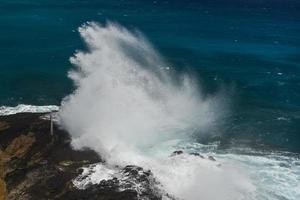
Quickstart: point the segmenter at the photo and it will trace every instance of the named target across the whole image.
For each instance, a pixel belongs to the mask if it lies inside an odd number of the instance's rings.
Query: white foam
[[[286,156],[273,154],[256,156],[250,155],[225,154],[223,155],[218,155],[225,160],[230,160],[236,162],[246,170],[247,170],[251,177],[257,188],[254,198],[259,200],[262,199],[271,200],[276,199],[280,200],[283,199],[292,200],[296,200],[300,199],[300,161],[298,158],[291,156]]]
[[[19,105],[14,107],[4,106],[0,106],[0,116],[11,115],[18,113],[23,113],[27,112],[32,113],[44,113],[58,111],[59,109],[59,107],[55,105],[40,106],[30,105],[21,104]]]
[[[118,168],[114,167],[109,167],[100,163],[98,164],[93,164],[87,167],[84,167],[83,170],[82,174],[73,181],[73,183],[77,188],[81,189],[85,189],[88,185],[93,184],[98,184],[103,180],[108,180],[112,179],[120,174],[120,172]]]
[[[230,162],[234,163],[245,171],[246,171],[250,178],[252,183],[256,186],[256,191],[246,199],[265,200],[279,200],[283,199],[290,200],[296,200],[300,199],[300,159],[299,154],[293,154],[288,152],[272,151],[261,151],[249,148],[235,148],[228,150],[227,149],[225,154],[217,150],[216,144],[210,145],[206,145],[195,143],[191,143],[185,146],[180,145],[181,148],[191,152],[200,152],[209,154],[213,154],[214,157],[221,162]]]
[[[292,200],[298,200],[300,197],[300,162],[299,157],[291,155],[285,155],[279,152],[265,152],[261,153],[248,149],[247,152],[253,155],[230,153],[217,153],[215,149],[211,147],[215,145],[204,145],[195,143],[184,148],[187,151],[200,153],[204,158],[187,154],[180,155],[162,158],[159,162],[151,161],[149,165],[158,181],[162,184],[161,190],[166,192],[164,198],[168,199],[167,193],[175,194],[183,199],[206,199],[204,200],[223,199],[268,200],[279,200],[283,199]],[[109,179],[114,177],[121,178],[120,169],[112,168],[104,164],[99,163],[97,169],[93,166],[88,170],[91,174],[84,176],[86,180],[81,180],[81,184],[98,184],[104,177]],[[212,154],[217,161],[212,161],[206,158]],[[113,170],[113,173],[107,173],[107,170]],[[114,174],[110,177],[107,177],[108,174]],[[244,177],[246,173],[248,177]],[[89,176],[93,177],[92,180]]]
[[[167,199],[171,196],[177,199],[182,199],[195,200],[199,199],[212,200],[221,198],[225,200],[248,199],[249,195],[253,195],[255,188],[241,172],[239,168],[233,165],[229,162],[224,162],[221,164],[218,162],[192,155],[186,154],[182,154],[180,155],[151,160],[143,165],[149,168],[153,173],[156,181],[154,187],[158,188],[157,192],[159,192],[163,197],[163,199]],[[84,168],[83,173],[77,178],[73,182],[76,187],[83,189],[92,184],[98,184],[103,180],[107,180],[117,178],[120,180],[122,188],[122,181],[125,185],[127,178],[120,169],[101,163]],[[137,187],[132,189],[139,191],[143,190],[143,185],[136,183]],[[215,192],[216,188],[219,192]]]

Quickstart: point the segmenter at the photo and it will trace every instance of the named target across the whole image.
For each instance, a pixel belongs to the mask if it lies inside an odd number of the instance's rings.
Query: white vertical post
[[[50,134],[53,135],[53,124],[52,113],[50,113]]]

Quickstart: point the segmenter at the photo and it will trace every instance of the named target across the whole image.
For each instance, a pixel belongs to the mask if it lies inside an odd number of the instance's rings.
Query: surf
[[[81,176],[73,182],[77,187],[83,189],[89,184],[97,184],[104,180],[122,176],[121,169],[129,165],[139,166],[152,172],[160,192],[163,199],[184,199],[193,200],[204,199],[208,200],[219,199],[237,200],[244,199],[256,199],[258,189],[250,171],[235,159],[229,159],[214,152],[203,152],[203,149],[193,148],[193,144],[200,145],[196,141],[197,136],[222,130],[220,125],[230,111],[227,94],[223,91],[210,95],[204,94],[198,81],[191,74],[180,74],[162,57],[141,32],[127,29],[118,24],[109,22],[103,25],[90,21],[79,28],[79,32],[86,46],[86,50],[78,51],[69,59],[74,66],[68,75],[76,87],[75,91],[63,100],[59,112],[59,124],[71,134],[73,147],[77,149],[88,147],[99,153],[105,162],[87,166]],[[173,152],[184,149],[179,155],[170,156]],[[218,160],[209,159],[214,155]],[[205,156],[197,156],[197,152],[202,154]]]

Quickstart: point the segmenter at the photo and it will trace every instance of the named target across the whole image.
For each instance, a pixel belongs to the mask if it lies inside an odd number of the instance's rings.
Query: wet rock
[[[216,161],[216,159],[212,156],[208,156],[208,159],[212,161]]]
[[[181,150],[178,150],[174,151],[171,155],[171,156],[175,156],[178,155],[183,154],[183,151]]]
[[[121,168],[119,166],[115,166],[109,169],[110,176],[102,180],[98,183],[91,181],[90,177],[97,171],[96,169],[98,165],[103,165],[103,163],[97,163],[85,167],[85,173],[79,176],[74,180],[77,187],[85,191],[93,191],[94,188],[97,188],[97,191],[101,193],[106,191],[109,188],[111,192],[113,191],[116,193],[124,193],[126,197],[122,196],[123,198],[127,198],[140,199],[157,200],[162,198],[163,193],[158,186],[160,185],[155,179],[151,171],[149,170],[145,170],[139,166],[131,165]],[[101,171],[105,171],[107,169],[101,169],[100,167]],[[135,197],[130,196],[134,193]],[[83,185],[79,184],[83,182]]]
[[[194,153],[190,153],[190,155],[197,156],[201,158],[203,158],[205,157],[200,154],[196,152],[192,152]]]
[[[64,166],[66,167],[71,165],[74,164],[73,162],[69,160],[64,160],[66,161],[61,161],[59,164],[59,165]]]
[[[101,184],[97,185],[92,185],[86,189],[84,190],[72,189],[62,194],[58,199],[65,200],[63,199],[74,200],[138,200],[138,196],[136,192],[136,191],[129,190],[121,191],[117,191],[115,187],[111,187],[108,185]]]

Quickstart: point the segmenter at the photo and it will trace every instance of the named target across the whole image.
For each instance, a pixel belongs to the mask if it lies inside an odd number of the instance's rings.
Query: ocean
[[[74,147],[81,148],[87,146],[99,152],[111,166],[100,166],[113,173],[112,165],[134,164],[149,167],[157,176],[165,191],[183,199],[219,199],[212,190],[201,189],[202,196],[195,191],[197,186],[223,188],[220,192],[228,199],[284,199],[295,200],[300,198],[300,157],[300,2],[296,0],[235,0],[161,1],[131,0],[127,1],[77,0],[53,1],[41,0],[0,0],[0,107],[1,113],[12,113],[16,110],[25,111],[43,111],[45,107],[31,107],[27,105],[43,106],[52,105],[61,106],[62,126],[72,134]],[[165,159],[163,163],[156,160],[180,148],[190,153],[199,152],[205,155],[213,155],[220,161],[235,166],[222,172],[205,169],[213,166],[185,155],[178,160]],[[214,177],[212,181],[205,177],[205,183],[197,181],[187,181],[186,177],[192,176],[200,179],[207,175]],[[227,180],[226,174],[243,181],[225,187]],[[193,174],[183,172],[198,170],[198,164],[205,173]],[[92,179],[93,184],[101,181],[97,176]],[[81,183],[75,182],[80,187],[84,187],[88,180]],[[45,111],[57,110],[57,107],[48,107]],[[186,186],[181,190],[180,183],[185,180]],[[171,165],[174,174],[167,174]],[[117,145],[122,151],[115,151]],[[108,177],[100,173],[99,177]],[[240,170],[247,172],[235,173]]]

